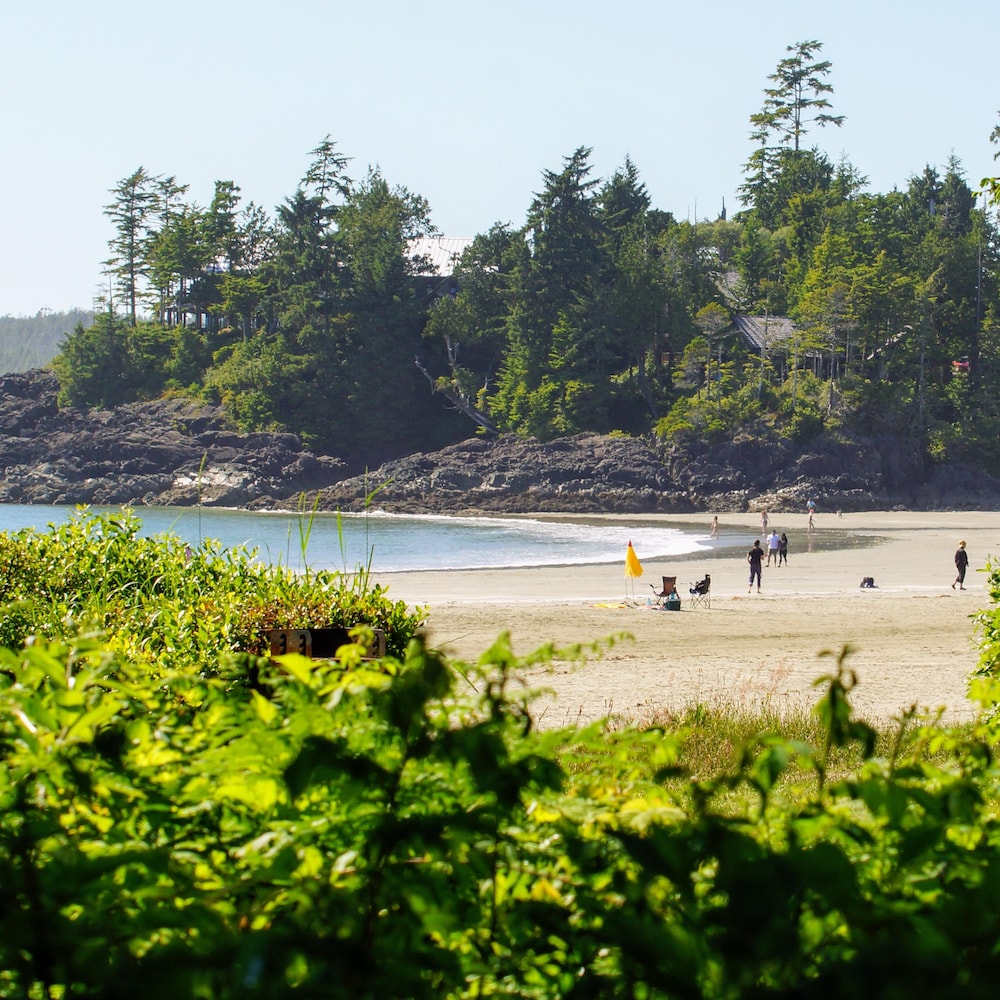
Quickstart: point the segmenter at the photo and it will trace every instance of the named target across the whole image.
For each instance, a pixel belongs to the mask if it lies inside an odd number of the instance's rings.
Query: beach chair
[[[656,605],[663,605],[670,594],[676,590],[676,576],[662,576],[662,590],[657,593],[655,585],[651,584],[650,585],[656,595]]]
[[[700,605],[707,608],[711,608],[711,599],[710,595],[711,583],[711,579],[710,574],[706,574],[704,578],[700,581],[691,585],[689,589],[691,607],[694,608]]]

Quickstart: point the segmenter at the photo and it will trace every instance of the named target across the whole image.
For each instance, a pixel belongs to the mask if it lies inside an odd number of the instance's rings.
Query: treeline
[[[63,312],[42,310],[33,316],[0,315],[0,373],[19,372],[47,366],[59,352],[61,344],[68,331],[79,325],[86,327],[92,320],[92,314],[86,311],[74,309]]]
[[[435,447],[477,428],[548,437],[579,431],[643,433],[653,428],[665,437],[723,438],[758,426],[805,439],[827,426],[882,423],[918,438],[931,456],[994,463],[1000,454],[1000,415],[993,390],[997,367],[997,230],[953,157],[942,171],[929,166],[889,193],[871,193],[861,172],[804,141],[811,129],[843,122],[831,109],[830,63],[819,59],[819,42],[792,45],[770,78],[761,110],[750,116],[754,149],[744,166],[743,209],[733,218],[689,222],[653,207],[637,166],[628,159],[609,179],[592,178],[589,148],[575,149],[557,171],[545,171],[522,226],[496,225],[476,238],[455,265],[455,282],[436,280],[414,240],[435,234],[427,201],[370,169],[360,181],[347,175],[347,160],[328,137],[319,145],[297,190],[271,215],[242,199],[233,181],[218,182],[207,209],[185,201],[186,186],[141,168],[118,184],[106,211],[116,227],[109,258],[115,292],[91,329],[76,329],[55,364],[67,402],[105,405],[177,390],[221,402],[239,429],[287,428],[322,450],[368,463],[396,454]],[[790,317],[790,335],[756,347],[740,335],[737,316]]]

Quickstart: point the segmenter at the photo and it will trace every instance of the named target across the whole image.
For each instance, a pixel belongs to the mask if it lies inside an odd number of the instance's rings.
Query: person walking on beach
[[[761,525],[762,533],[766,534],[768,526],[768,518],[767,511],[763,510],[761,514]]]
[[[710,538],[719,538],[719,528],[718,517],[714,515],[712,522],[710,532]]]
[[[966,549],[966,542],[961,540],[954,556],[954,560],[957,571],[957,575],[956,580],[951,584],[953,590],[958,583],[959,589],[964,590],[964,581],[969,559]]]
[[[786,533],[783,532],[780,537],[779,542],[779,553],[778,564],[780,567],[783,563],[787,566],[787,561],[788,541]]]
[[[779,565],[779,559],[780,539],[775,529],[772,529],[767,541],[767,560],[766,565],[770,568],[773,557],[775,565]]]
[[[755,579],[757,586],[757,592],[761,593],[761,584],[762,562],[764,553],[759,540],[755,540],[752,548],[748,551],[747,559],[750,569],[748,593],[752,591]]]

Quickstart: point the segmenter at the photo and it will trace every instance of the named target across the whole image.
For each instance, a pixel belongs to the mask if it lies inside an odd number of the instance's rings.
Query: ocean
[[[211,508],[131,508],[142,523],[142,535],[173,534],[194,546],[211,537],[225,546],[255,549],[258,559],[299,569],[328,569],[352,572],[365,565],[375,572],[579,565],[624,562],[629,540],[640,560],[652,561],[727,546],[727,539],[709,539],[707,526],[701,531],[641,519],[540,519],[531,517],[402,515],[374,511],[363,514],[249,512]],[[43,529],[50,524],[61,524],[73,515],[75,507],[0,504],[0,531],[14,531],[27,527]],[[121,509],[92,507],[93,512]]]

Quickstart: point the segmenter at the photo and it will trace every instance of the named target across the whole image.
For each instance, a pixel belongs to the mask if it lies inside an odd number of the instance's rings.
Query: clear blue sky
[[[649,0],[512,0],[489,4],[471,0],[173,0],[167,4],[138,0],[9,0],[2,18],[0,204],[0,314],[31,315],[40,310],[90,306],[99,289],[110,230],[102,211],[113,185],[140,166],[190,185],[189,197],[204,206],[217,179],[236,181],[244,196],[270,211],[294,191],[317,145],[328,133],[351,160],[352,177],[377,164],[387,179],[427,198],[436,227],[447,236],[473,236],[499,221],[520,225],[545,169],[557,170],[578,145],[592,147],[593,176],[604,179],[631,156],[657,207],[683,218],[715,218],[724,198],[731,213],[750,152],[748,118],[761,107],[763,87],[790,43],[817,38],[832,64],[833,112],[847,116],[843,128],[812,131],[809,137],[836,161],[845,155],[879,193],[903,186],[927,164],[943,167],[952,153],[962,161],[970,183],[1000,169],[988,139],[1000,109],[997,67],[1000,3],[844,0],[834,3]]]

